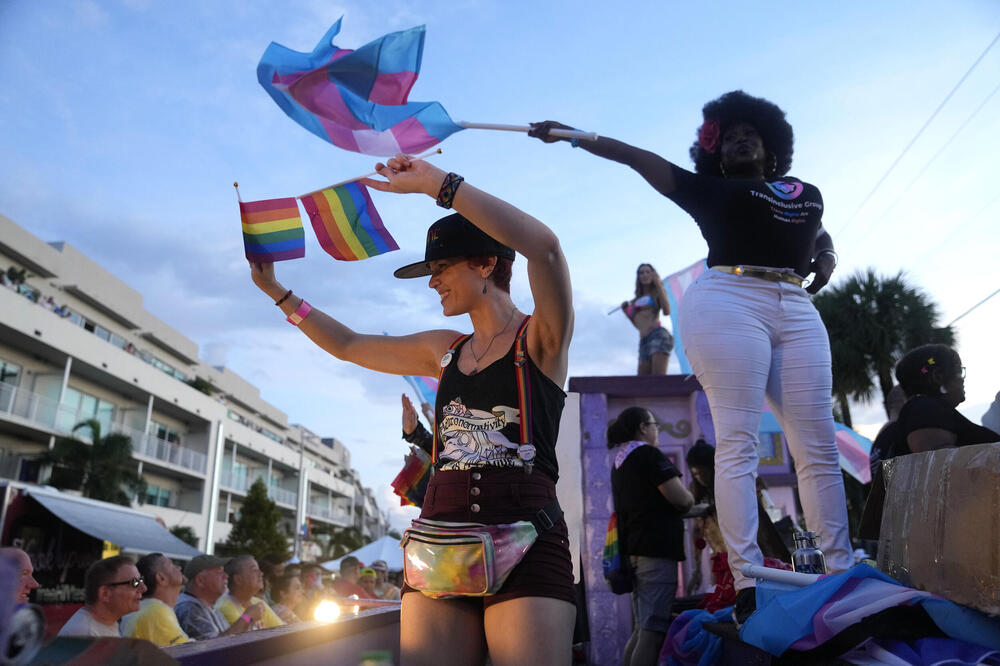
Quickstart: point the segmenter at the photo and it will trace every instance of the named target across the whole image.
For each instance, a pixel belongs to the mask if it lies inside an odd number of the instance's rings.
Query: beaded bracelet
[[[444,180],[436,200],[438,206],[448,209],[452,208],[453,203],[458,187],[464,181],[464,177],[450,171]]]
[[[293,292],[290,288],[280,299],[275,302],[275,306],[279,306],[292,295]]]

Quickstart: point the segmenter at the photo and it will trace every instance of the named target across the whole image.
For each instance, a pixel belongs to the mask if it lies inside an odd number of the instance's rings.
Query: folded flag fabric
[[[404,376],[403,377],[419,397],[421,402],[435,405],[436,395],[438,384],[438,380],[428,377]]]
[[[400,152],[416,153],[435,145],[462,128],[454,123],[438,102],[409,102],[407,97],[419,74],[425,32],[424,25],[386,35],[356,50],[341,49],[331,42],[339,32],[342,20],[338,20],[326,33],[311,53],[298,52],[273,42],[265,50],[257,69],[258,81],[283,111],[307,130],[338,147],[355,152],[385,157]]]
[[[322,248],[336,259],[348,261],[360,260],[399,249],[398,245],[383,224],[366,188],[359,183],[354,182],[334,188],[330,188],[303,196],[301,200]]]
[[[404,467],[390,484],[394,493],[400,497],[401,506],[415,505],[422,506],[430,476],[431,460],[428,454],[416,446],[412,446],[410,453],[404,458]]]
[[[239,202],[245,251],[248,260],[260,263],[272,262],[305,257],[304,230],[295,197],[284,198],[249,202]]]

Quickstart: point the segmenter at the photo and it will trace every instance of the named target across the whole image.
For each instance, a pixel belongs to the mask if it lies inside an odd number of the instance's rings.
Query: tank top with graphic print
[[[513,342],[504,356],[474,375],[466,375],[458,369],[458,357],[468,338],[458,345],[451,361],[443,370],[437,393],[435,413],[438,432],[438,470],[465,470],[482,467],[521,468],[524,464],[517,454],[520,443],[520,413],[514,361],[515,347]],[[556,481],[559,477],[555,449],[560,419],[567,394],[538,368],[529,356],[527,360],[532,416],[532,443],[536,448],[533,471],[541,471]]]

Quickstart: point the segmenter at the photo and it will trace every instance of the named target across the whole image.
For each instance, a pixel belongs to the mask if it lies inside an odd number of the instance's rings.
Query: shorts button
[[[472,472],[471,477],[473,480],[477,480],[477,481],[481,479],[481,473],[477,472]]]
[[[470,492],[473,496],[477,496],[481,493],[480,488],[476,487],[472,487],[470,491]]]
[[[479,505],[474,503],[470,507],[471,511],[475,513],[477,513],[481,510]]]

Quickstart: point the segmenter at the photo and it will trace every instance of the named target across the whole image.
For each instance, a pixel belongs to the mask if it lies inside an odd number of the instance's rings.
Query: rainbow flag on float
[[[249,202],[239,202],[246,259],[256,263],[267,263],[303,257],[305,253],[303,226],[294,197]]]
[[[398,245],[383,224],[366,187],[355,182],[334,188],[330,188],[300,197],[321,246],[325,251],[336,259],[350,261],[364,259],[398,249]]]
[[[343,149],[382,157],[400,152],[414,153],[427,149],[463,128],[453,122],[438,102],[408,102],[408,95],[418,76],[421,62],[425,32],[424,25],[386,35],[356,50],[342,49],[331,42],[340,31],[340,19],[326,33],[310,54],[298,52],[273,42],[266,49],[257,67],[258,81],[281,109],[300,125],[317,136]]]

